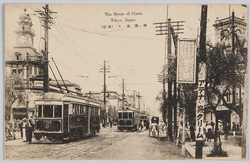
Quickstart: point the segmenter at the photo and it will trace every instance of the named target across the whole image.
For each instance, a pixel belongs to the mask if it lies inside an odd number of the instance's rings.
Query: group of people
[[[210,123],[207,121],[204,128],[205,136],[205,140],[207,141],[211,141],[211,140],[214,136],[214,125],[215,125],[213,121],[210,122]]]
[[[144,127],[146,127],[147,130],[149,127],[149,122],[147,121],[144,122],[144,120],[141,120],[139,124],[139,127],[141,131],[144,131]]]
[[[32,141],[32,136],[34,129],[34,124],[32,118],[28,119],[24,118],[21,120],[16,120],[12,122],[9,122],[6,124],[5,131],[6,140],[11,140],[16,139],[16,135],[15,132],[18,131],[16,132],[20,131],[21,135],[22,138],[24,142],[28,142],[31,143]]]

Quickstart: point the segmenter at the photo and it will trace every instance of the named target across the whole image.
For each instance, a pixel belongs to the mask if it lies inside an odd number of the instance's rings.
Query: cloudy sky
[[[167,16],[173,21],[185,21],[184,26],[184,34],[180,34],[178,38],[191,38],[195,39],[199,33],[201,10],[201,5],[99,5],[80,5],[50,4],[49,8],[58,13],[53,15],[54,22],[49,33],[49,59],[54,58],[64,78],[78,84],[82,87],[82,92],[97,91],[102,91],[103,87],[103,73],[98,72],[103,65],[105,59],[110,68],[110,72],[107,75],[107,90],[112,91],[122,92],[122,77],[125,81],[125,94],[132,94],[132,90],[136,90],[142,95],[146,105],[150,107],[152,112],[156,114],[160,104],[154,100],[162,88],[162,84],[157,82],[157,76],[161,71],[162,66],[164,62],[165,46],[165,36],[156,36],[155,27],[153,23],[166,21]],[[33,15],[35,10],[43,9],[44,4],[10,4],[5,6],[5,42],[6,58],[8,58],[8,50],[15,46],[15,35],[14,31],[17,27],[17,23],[19,16],[23,13],[25,7],[33,22],[33,28],[36,34],[34,43],[34,47],[39,51],[43,48],[44,43],[41,38],[44,34],[44,30],[37,15]],[[221,19],[229,16],[230,11],[234,11],[237,17],[247,16],[247,8],[237,5],[208,5],[208,17],[207,32],[208,40],[215,41],[215,31],[213,25],[217,17]],[[108,76],[117,76],[110,79]],[[53,78],[51,72],[49,77]],[[80,76],[89,76],[87,78]]]

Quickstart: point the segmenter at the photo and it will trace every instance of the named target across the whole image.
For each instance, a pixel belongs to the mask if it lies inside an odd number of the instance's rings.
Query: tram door
[[[69,105],[68,104],[64,104],[63,111],[63,128],[64,132],[67,132],[68,134],[68,126],[69,128],[68,121],[68,109]]]

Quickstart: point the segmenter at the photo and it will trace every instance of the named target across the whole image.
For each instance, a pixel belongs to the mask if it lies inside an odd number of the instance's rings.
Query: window
[[[75,104],[72,104],[72,114],[75,114],[76,113],[75,108]]]
[[[95,108],[95,115],[98,115],[98,108]]]
[[[35,65],[34,70],[34,74],[37,75],[37,67]]]
[[[44,105],[43,112],[43,117],[53,118],[53,105]]]
[[[83,113],[86,114],[86,111],[87,107],[85,106],[83,106]]]
[[[122,113],[118,113],[119,118],[122,118]]]
[[[16,58],[16,60],[21,60],[21,53],[19,52],[15,52]]]
[[[25,30],[25,28],[26,27],[22,26],[22,30]]]
[[[84,106],[80,105],[80,114],[83,114],[83,107]]]
[[[132,113],[129,113],[129,118],[132,119]]]
[[[16,74],[17,72],[16,68],[13,68],[12,71],[12,75]]]
[[[77,104],[75,104],[75,114],[79,114],[79,105]]]
[[[42,117],[42,105],[38,105],[36,109],[36,116],[38,117]]]
[[[123,118],[126,119],[128,118],[128,113],[123,113]]]
[[[22,72],[22,69],[18,69],[18,74],[22,74],[23,70]]]
[[[62,116],[62,106],[60,105],[56,105],[54,106],[55,108],[55,118],[61,118]]]

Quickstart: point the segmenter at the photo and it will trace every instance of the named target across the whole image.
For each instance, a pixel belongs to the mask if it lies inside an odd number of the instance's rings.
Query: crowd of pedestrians
[[[32,118],[28,119],[24,118],[21,120],[15,120],[12,122],[7,122],[5,126],[5,139],[8,140],[12,140],[16,139],[16,136],[15,132],[19,132],[21,133],[21,137],[24,142],[28,142],[31,143],[32,141],[32,137],[34,129],[34,124]]]

